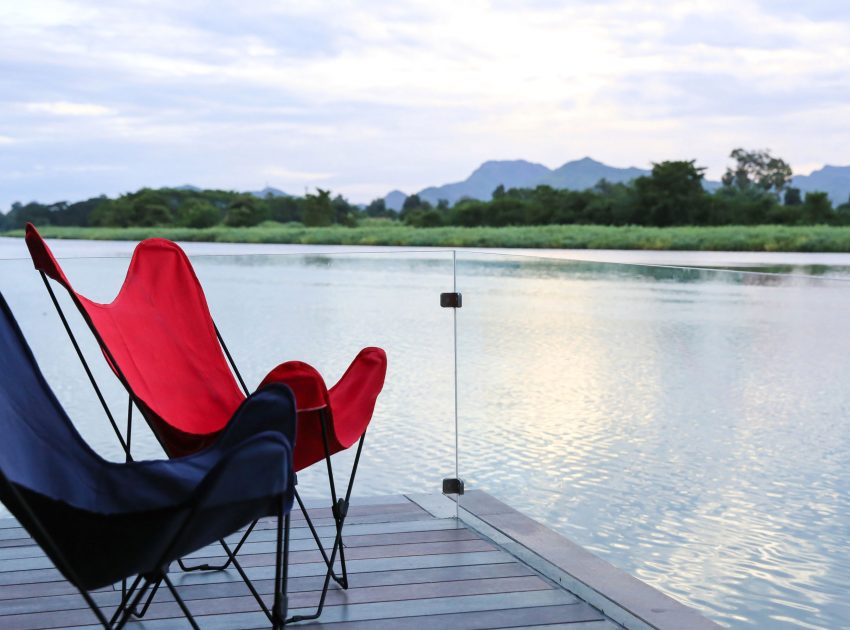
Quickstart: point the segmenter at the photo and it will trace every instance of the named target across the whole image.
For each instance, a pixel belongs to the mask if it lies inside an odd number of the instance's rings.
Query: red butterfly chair
[[[76,292],[35,227],[28,223],[25,233],[28,249],[129,461],[133,403],[140,411],[170,458],[194,453],[213,443],[249,392],[211,316],[204,294],[187,256],[176,243],[158,238],[144,240],[136,247],[123,285],[113,302],[101,305]],[[321,612],[330,577],[347,589],[347,575],[341,535],[365,434],[386,374],[386,354],[381,348],[367,347],[360,352],[337,384],[328,390],[320,373],[306,363],[291,360],[276,367],[259,384],[286,383],[294,392],[298,409],[294,468],[296,472],[324,459],[328,470],[333,515],[338,532],[329,558],[296,490],[296,498],[329,569],[316,616]],[[96,383],[67,322],[47,277],[65,287],[95,336],[108,363],[130,395],[125,440]],[[357,443],[358,447],[344,499],[337,496],[330,456]],[[181,563],[183,570],[227,568],[256,524],[252,524],[224,565],[187,567]],[[333,572],[337,550],[340,556],[341,577]]]

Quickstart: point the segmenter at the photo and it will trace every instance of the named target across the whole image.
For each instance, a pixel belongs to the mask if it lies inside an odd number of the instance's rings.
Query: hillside
[[[833,204],[837,205],[847,202],[850,197],[850,166],[833,166],[827,165],[807,175],[800,175],[793,177],[792,185],[804,192],[822,191],[828,194]]]
[[[571,161],[553,170],[541,164],[520,160],[490,161],[485,162],[463,181],[425,188],[417,193],[424,200],[436,205],[439,200],[444,199],[453,204],[463,198],[489,200],[494,189],[502,184],[506,189],[515,188],[533,188],[539,185],[548,185],[556,188],[576,190],[591,188],[602,179],[614,183],[627,182],[646,174],[650,171],[633,167],[626,168],[612,167],[588,157],[579,160]],[[386,207],[395,210],[400,210],[406,197],[404,193],[394,191],[385,197]]]
[[[568,162],[553,170],[543,165],[522,160],[494,161],[485,162],[463,181],[425,188],[418,193],[420,197],[434,205],[442,198],[453,204],[463,198],[489,200],[494,189],[501,184],[506,188],[531,188],[541,185],[548,185],[558,189],[583,190],[594,187],[602,178],[613,183],[624,183],[648,174],[649,170],[632,167],[623,168],[610,166],[589,157]],[[793,178],[792,185],[799,188],[803,193],[818,191],[826,192],[835,206],[847,202],[850,197],[850,166],[832,166],[828,165],[807,175],[798,175]],[[386,207],[399,211],[407,195],[396,189],[385,197]],[[704,188],[711,193],[721,186],[719,181],[704,180]]]

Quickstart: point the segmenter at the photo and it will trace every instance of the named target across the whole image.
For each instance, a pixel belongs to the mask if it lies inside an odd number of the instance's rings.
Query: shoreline
[[[359,226],[305,227],[299,224],[281,224],[268,222],[252,227],[235,228],[224,226],[205,228],[188,228],[168,226],[134,227],[93,227],[43,226],[38,229],[48,239],[137,241],[152,237],[161,237],[180,242],[401,247],[487,248],[513,250],[611,250],[636,251],[760,252],[850,253],[850,226],[754,226],[674,227],[662,228],[630,226],[562,225],[502,227],[456,227],[419,228],[398,224]],[[24,230],[11,230],[0,235],[15,238],[23,237]]]

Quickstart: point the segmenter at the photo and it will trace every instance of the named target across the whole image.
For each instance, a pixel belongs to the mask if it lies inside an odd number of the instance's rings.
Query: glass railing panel
[[[850,368],[850,283],[818,268],[818,276],[770,274],[612,264],[458,252],[458,286],[464,297],[458,326],[460,471],[468,490],[484,490],[663,591],[734,627],[846,627],[850,621],[845,586],[850,580],[850,501],[850,389],[845,385]]]
[[[308,362],[322,372],[330,388],[362,348],[369,346],[383,347],[388,357],[388,375],[367,435],[355,487],[359,494],[439,493],[442,479],[454,470],[453,333],[451,313],[439,307],[440,292],[452,289],[452,252],[397,252],[352,254],[327,253],[286,255],[198,256],[192,258],[221,332],[250,389],[256,387],[269,370],[283,361],[296,359]],[[325,471],[317,465],[299,473],[299,484],[306,496],[310,487],[324,488]],[[349,471],[354,453],[353,448],[334,457],[334,470]]]
[[[454,473],[453,335],[451,312],[439,307],[439,294],[452,288],[452,252],[387,250],[379,253],[346,253],[337,248],[322,248],[315,254],[298,247],[293,254],[258,255],[256,246],[243,256],[238,246],[227,246],[232,255],[209,255],[215,246],[186,246],[205,293],[212,314],[250,390],[254,389],[269,370],[287,360],[303,360],[318,368],[332,387],[363,346],[382,346],[388,355],[388,375],[366,438],[355,487],[355,496],[439,491],[442,479]],[[48,381],[85,439],[105,458],[122,462],[123,454],[39,276],[19,240],[21,259],[0,261],[0,290],[8,301]],[[73,250],[73,257],[60,257],[60,263],[78,291],[97,301],[111,302],[123,282],[130,255],[95,257],[102,247],[119,248],[127,245],[91,243]],[[53,283],[54,291],[120,427],[125,428],[128,398],[126,392],[108,368],[88,328],[63,288]],[[132,448],[135,459],[162,458],[164,453],[136,410],[134,414]],[[317,465],[299,473],[299,487],[304,497],[322,497],[327,494],[326,469]],[[344,485],[355,452],[353,448],[333,457],[334,470]],[[55,249],[61,253],[64,243],[56,243]]]

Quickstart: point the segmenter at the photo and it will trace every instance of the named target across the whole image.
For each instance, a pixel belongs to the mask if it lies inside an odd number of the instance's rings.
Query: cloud
[[[100,105],[88,103],[78,103],[63,101],[57,101],[53,102],[37,102],[23,104],[28,111],[59,116],[82,116],[86,117],[99,116],[105,116],[114,113],[112,109]]]
[[[847,4],[841,0],[806,0],[802,2],[798,0],[762,0],[760,5],[765,12],[774,14],[779,13],[786,16],[811,20],[834,22],[839,21],[846,22],[850,21],[850,12],[848,12]]]
[[[114,4],[74,0],[43,9],[0,7],[0,115],[6,135],[0,135],[0,171],[26,174],[0,190],[0,209],[16,198],[56,198],[179,183],[252,190],[266,183],[294,186],[315,180],[360,202],[385,193],[384,187],[410,190],[463,177],[485,159],[509,156],[555,165],[586,155],[614,163],[643,165],[670,157],[695,158],[718,177],[733,146],[770,146],[793,164],[849,163],[850,21],[835,17],[844,10],[844,1],[682,0],[676,3],[609,0],[604,2],[403,0],[396,2],[263,3],[258,0],[222,0],[214,12],[198,0]],[[117,165],[119,170],[71,172],[77,164]]]
[[[297,180],[306,181],[315,181],[326,180],[333,177],[334,173],[322,172],[314,172],[294,170],[282,167],[267,167],[261,172],[265,175],[273,177],[277,177],[287,181]]]

